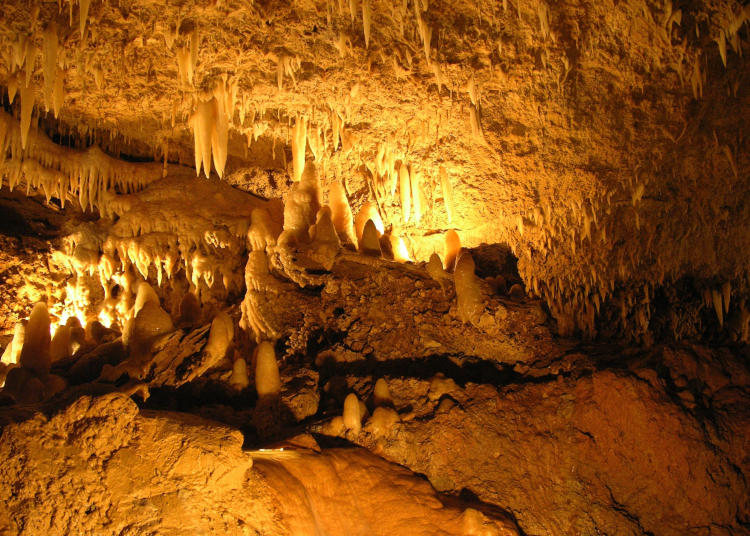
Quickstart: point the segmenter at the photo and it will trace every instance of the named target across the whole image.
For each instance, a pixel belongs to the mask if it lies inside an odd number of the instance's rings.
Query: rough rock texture
[[[511,512],[526,534],[749,534],[748,390],[750,203],[747,125],[750,114],[748,26],[750,7],[740,0],[316,0],[6,1],[0,17],[0,344],[38,300],[47,301],[52,326],[71,318],[53,373],[1,364],[0,421],[0,455],[0,533],[305,533],[514,534],[515,528],[494,507]],[[253,376],[230,386],[234,362],[255,371],[254,348],[263,340],[274,345],[282,382],[279,396],[258,397]],[[349,440],[404,466],[398,469],[360,450],[320,450],[314,443],[250,455],[239,448],[313,431],[324,445]],[[318,203],[355,215],[358,232],[367,227],[367,256],[340,245]],[[446,248],[463,260],[457,278],[442,266]],[[224,334],[207,344],[205,325],[221,315]],[[166,409],[213,417],[236,430],[170,412]],[[120,393],[147,395],[142,413]],[[389,398],[374,395],[377,379],[386,379]],[[486,501],[469,510],[455,495]],[[442,498],[405,469],[427,476]],[[18,401],[42,400],[44,415]]]
[[[358,448],[317,452],[303,449],[254,453],[261,458],[254,469],[252,453],[241,450],[243,436],[235,430],[185,414],[139,410],[133,402],[120,394],[82,398],[49,419],[40,413],[23,422],[5,426],[0,437],[0,533],[5,534],[232,534],[293,535],[322,533],[340,536],[359,534],[389,535],[405,529],[416,535],[486,534],[500,536],[518,535],[512,522],[500,513],[477,504],[486,514],[446,497],[443,502],[425,481]]]
[[[418,415],[396,425],[384,436],[361,434],[358,440],[385,457],[426,475],[436,488],[447,491],[469,490],[485,501],[504,505],[517,517],[520,527],[528,534],[652,534],[669,535],[746,534],[750,512],[748,483],[750,415],[746,409],[750,398],[750,375],[746,366],[722,365],[728,355],[683,347],[677,351],[665,349],[645,358],[633,359],[629,368],[581,371],[540,382],[519,382],[500,387],[467,383],[464,388],[455,385],[440,398],[427,396],[431,384],[417,380],[391,382],[397,409],[407,400]]]

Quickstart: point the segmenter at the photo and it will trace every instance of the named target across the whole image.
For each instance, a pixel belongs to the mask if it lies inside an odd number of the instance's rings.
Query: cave
[[[750,536],[750,202],[750,3],[742,0],[3,0],[0,17],[0,535],[515,536]]]

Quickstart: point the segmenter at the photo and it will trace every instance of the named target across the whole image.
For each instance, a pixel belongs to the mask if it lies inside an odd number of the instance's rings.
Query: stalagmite
[[[384,227],[382,219],[379,214],[377,205],[373,202],[366,202],[360,209],[356,216],[354,224],[358,242],[361,242],[365,226],[368,220],[372,221],[378,233],[383,235]]]
[[[406,164],[402,162],[399,168],[399,185],[402,214],[404,223],[408,223],[410,218],[411,208],[411,184],[408,170]]]
[[[255,375],[256,391],[259,397],[275,397],[279,395],[281,388],[281,383],[278,366],[273,346],[270,342],[264,341],[258,347],[256,351],[256,360]]]
[[[321,263],[326,270],[331,270],[335,259],[339,252],[341,247],[337,233],[332,221],[331,211],[329,207],[324,206],[318,211],[316,222],[310,229],[310,237],[312,241],[311,248],[311,257],[315,260]]]
[[[446,169],[444,165],[440,165],[439,169],[439,173],[443,196],[444,203],[449,223],[452,221],[453,215],[453,189]]]
[[[136,316],[146,303],[153,302],[159,305],[160,301],[154,289],[145,280],[138,283],[136,290],[136,295],[133,314]]]
[[[147,352],[151,345],[157,337],[172,331],[173,327],[171,318],[167,312],[162,309],[158,303],[148,300],[140,310],[128,323],[123,332],[123,344],[130,348],[132,352],[137,354]]]
[[[374,404],[377,406],[391,405],[393,403],[391,394],[387,383],[384,378],[379,378],[374,386],[373,399]]]
[[[221,312],[216,315],[211,324],[208,341],[203,351],[210,356],[209,361],[213,363],[223,359],[234,338],[234,326],[231,318],[226,312]]]
[[[402,238],[394,235],[388,235],[389,240],[394,259],[399,262],[408,262],[412,261],[411,257],[404,241]]]
[[[295,183],[300,181],[305,167],[305,156],[307,140],[307,127],[305,117],[298,117],[295,122],[292,128],[291,138],[292,148],[292,158],[293,170],[292,179]]]
[[[455,288],[457,297],[457,309],[459,317],[464,323],[470,323],[477,325],[480,316],[484,309],[479,282],[474,272],[475,268],[474,262],[471,255],[468,251],[463,251],[459,256],[454,273]]]
[[[72,340],[71,327],[63,325],[58,327],[51,341],[50,348],[50,358],[52,363],[70,357],[73,353],[73,342]]]
[[[401,421],[398,414],[393,408],[385,407],[376,407],[364,430],[378,437],[388,436],[396,425]]]
[[[443,286],[444,281],[450,277],[444,270],[442,261],[437,253],[433,253],[430,257],[428,262],[426,266],[426,269],[431,278],[439,283]]]
[[[230,385],[235,389],[239,391],[248,387],[250,383],[249,381],[247,365],[245,360],[241,358],[235,359],[232,369],[232,373],[229,380]]]
[[[306,163],[305,168],[300,181],[292,185],[284,204],[284,215],[283,232],[278,242],[283,245],[305,243],[309,242],[309,229],[315,222],[320,205],[320,187],[317,169],[316,165],[311,161]]]
[[[26,149],[31,122],[31,118],[34,104],[35,93],[33,85],[28,84],[20,88],[21,108],[21,148]]]
[[[349,243],[357,246],[357,237],[354,229],[352,213],[343,185],[338,180],[331,182],[329,193],[329,197],[328,201],[331,209],[331,219],[340,239],[344,243]]]
[[[50,321],[46,304],[42,302],[38,302],[33,308],[26,326],[24,343],[20,355],[19,361],[21,366],[38,374],[43,375],[48,373],[51,365],[50,356]]]
[[[374,223],[371,219],[368,219],[365,225],[360,243],[360,251],[366,255],[381,256],[382,254],[380,245],[379,234]]]
[[[351,393],[345,398],[343,412],[343,422],[347,430],[351,430],[354,434],[358,434],[361,430],[361,418],[362,420],[359,401],[355,393]]]
[[[6,365],[12,365],[18,363],[24,343],[26,326],[21,321],[15,324],[14,329],[13,338],[5,349],[0,362]]]
[[[452,271],[455,267],[455,263],[461,248],[461,243],[460,238],[456,231],[451,229],[452,230],[447,231],[445,236],[444,253],[444,267],[446,271]]]

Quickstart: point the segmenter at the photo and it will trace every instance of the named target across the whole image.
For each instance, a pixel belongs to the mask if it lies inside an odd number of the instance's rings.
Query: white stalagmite
[[[205,353],[211,356],[210,362],[216,362],[224,357],[234,338],[234,329],[233,322],[230,316],[226,312],[221,312],[213,319],[210,330],[208,341],[204,349]]]
[[[410,218],[411,208],[411,184],[408,170],[406,165],[403,161],[399,168],[399,185],[402,214],[404,223],[408,223]]]
[[[445,280],[449,278],[449,275],[444,270],[442,261],[437,253],[433,253],[430,257],[428,262],[426,266],[426,270],[432,279],[438,282],[442,287]]]
[[[366,202],[360,209],[355,219],[354,224],[358,242],[361,242],[365,226],[368,220],[371,220],[379,234],[384,233],[384,227],[382,219],[379,214],[377,205],[373,202]]]
[[[53,363],[59,360],[67,358],[71,356],[73,352],[73,345],[71,329],[69,326],[63,325],[58,327],[51,341],[50,348],[50,358]]]
[[[326,270],[331,270],[335,259],[339,252],[341,247],[337,233],[332,221],[331,211],[328,206],[323,206],[318,212],[315,224],[310,229],[310,237],[312,241],[311,250],[311,257],[315,260],[321,263]]]
[[[374,222],[370,219],[368,219],[365,225],[360,243],[360,251],[365,254],[369,255],[378,256],[382,255],[379,239],[380,236]]]
[[[6,365],[10,365],[18,363],[23,346],[25,337],[25,325],[21,322],[17,322],[14,327],[14,334],[12,340],[5,349],[0,362]]]
[[[400,418],[398,414],[393,408],[385,407],[377,407],[368,421],[365,430],[376,437],[380,437],[389,435],[395,426],[400,422]]]
[[[298,117],[295,122],[292,128],[291,145],[292,143],[292,158],[293,172],[292,179],[295,183],[300,181],[305,167],[305,153],[307,141],[307,132],[306,119],[303,117]]]
[[[357,237],[354,229],[352,212],[343,186],[338,180],[331,182],[329,193],[329,204],[331,208],[331,213],[332,221],[341,241],[345,243],[350,243],[357,246]]]
[[[300,182],[293,184],[288,194],[284,207],[284,217],[283,232],[279,240],[279,244],[295,244],[309,242],[309,228],[314,224],[320,205],[320,185],[316,165],[311,161],[306,163]]]
[[[249,382],[247,365],[245,359],[239,358],[234,362],[229,382],[232,387],[237,390],[242,390],[248,387],[250,382]]]
[[[270,342],[264,341],[258,347],[256,351],[256,359],[255,376],[256,390],[259,397],[274,397],[280,395],[281,383],[278,366],[273,346]]]
[[[475,265],[473,259],[468,251],[463,251],[459,256],[454,273],[455,289],[457,297],[457,307],[459,318],[465,323],[477,324],[480,316],[484,308],[478,279],[475,274]]]
[[[345,428],[357,434],[361,431],[361,414],[359,401],[355,393],[351,393],[345,398],[343,412],[343,419]]]
[[[447,171],[444,165],[440,165],[439,169],[439,173],[443,195],[444,202],[449,224],[452,220],[453,216],[453,191]]]
[[[394,259],[399,262],[409,262],[412,260],[404,240],[400,237],[393,235],[389,235],[390,245],[391,243],[391,249],[393,253]]]
[[[135,316],[128,321],[123,332],[123,344],[136,354],[146,352],[156,338],[173,330],[172,320],[168,313],[161,308],[158,303],[149,300]]]
[[[37,373],[37,374],[44,375],[48,373],[51,365],[50,356],[50,321],[46,304],[42,302],[38,302],[33,308],[26,326],[24,343],[19,359],[21,366]]]
[[[373,401],[376,406],[388,405],[393,403],[391,394],[389,389],[387,383],[384,378],[379,378],[376,382],[374,389],[373,396]]]
[[[136,288],[136,295],[133,314],[137,315],[140,310],[149,302],[153,302],[160,305],[159,299],[154,289],[146,281],[140,281]]]
[[[454,269],[456,260],[461,249],[461,243],[460,238],[456,231],[451,229],[452,230],[447,231],[445,236],[444,255],[445,263],[444,267],[446,271],[451,271]]]

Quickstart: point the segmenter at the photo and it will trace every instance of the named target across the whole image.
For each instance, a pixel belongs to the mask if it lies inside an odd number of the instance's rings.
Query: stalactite
[[[35,91],[33,86],[27,84],[26,86],[20,88],[21,108],[21,145],[22,149],[26,149],[28,139],[32,113],[34,105]]]
[[[215,88],[213,93],[215,101],[215,117],[211,139],[211,145],[212,149],[214,166],[220,178],[223,177],[227,156],[229,117],[228,109],[232,105],[227,98],[225,83],[221,83]]]
[[[53,108],[54,94],[56,86],[56,77],[58,73],[57,67],[58,41],[57,28],[54,22],[48,25],[44,33],[44,53],[43,74],[44,80],[43,93],[45,106],[48,111]]]
[[[402,162],[399,168],[399,184],[400,196],[402,215],[404,223],[408,223],[410,218],[411,208],[411,183],[408,170],[406,164]]]
[[[444,267],[446,271],[451,271],[454,269],[457,258],[461,248],[461,243],[460,238],[456,231],[451,229],[445,233],[444,256]]]
[[[453,209],[454,205],[453,196],[453,189],[446,169],[444,165],[440,165],[439,169],[439,173],[445,209],[447,214],[448,222],[452,222],[453,216]]]
[[[79,22],[80,30],[80,38],[83,42],[84,36],[85,26],[87,22],[88,16],[91,0],[79,0],[79,4],[80,12],[79,10],[80,24]]]
[[[369,44],[371,35],[371,23],[372,13],[371,0],[363,0],[362,2],[363,22],[363,26],[366,48],[369,48]]]
[[[409,175],[411,184],[411,195],[414,214],[414,220],[416,224],[420,223],[423,213],[424,192],[422,186],[421,173],[420,173],[412,168]]]
[[[292,179],[295,183],[300,181],[305,165],[305,153],[307,141],[307,134],[306,119],[303,117],[298,117],[295,121],[291,134],[292,152],[292,158],[293,172]]]

